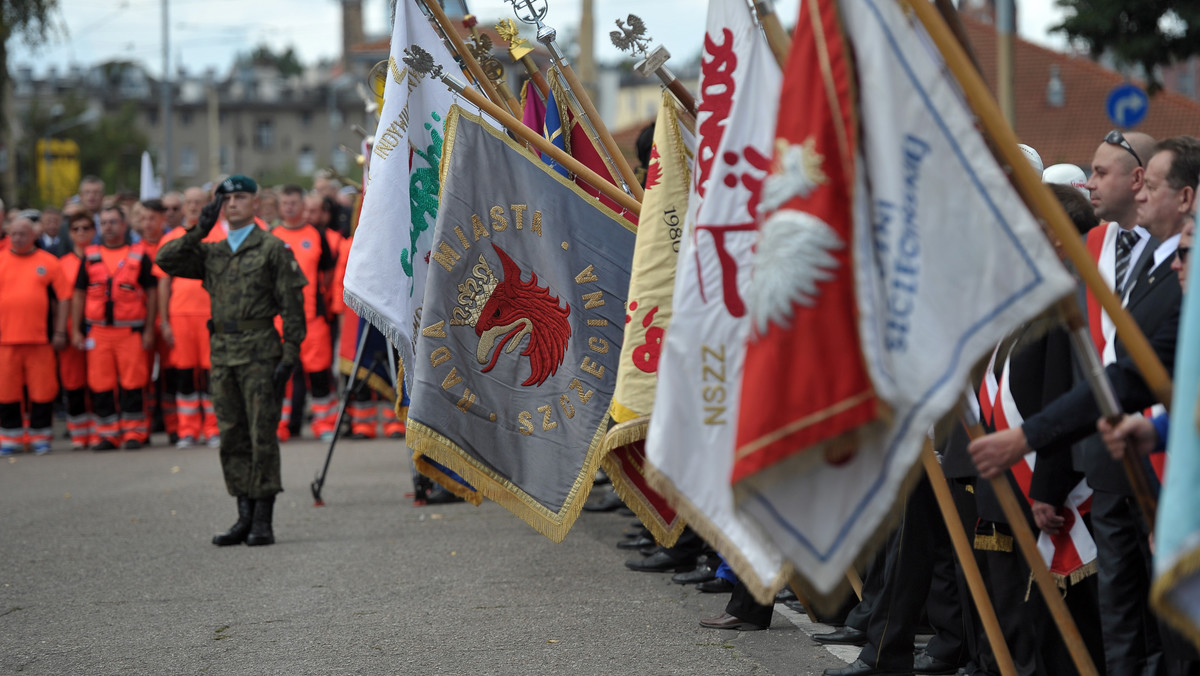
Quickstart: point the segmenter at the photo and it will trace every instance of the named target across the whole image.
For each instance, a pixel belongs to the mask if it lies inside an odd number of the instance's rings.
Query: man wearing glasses
[[[1093,491],[1091,516],[1098,555],[1099,614],[1108,674],[1156,673],[1162,661],[1162,645],[1156,620],[1147,607],[1150,583],[1150,558],[1148,532],[1122,468],[1094,432],[1099,410],[1086,383],[1080,381],[1067,393],[1047,405],[1042,412],[1025,420],[1024,426],[993,434],[971,443],[970,451],[983,478],[1001,476],[1025,451],[1046,449],[1056,443],[1085,441],[1074,449]],[[1168,371],[1173,369],[1182,291],[1171,265],[1184,226],[1196,205],[1195,185],[1200,178],[1200,141],[1189,137],[1168,138],[1147,151],[1140,147],[1139,140],[1110,134],[1098,154],[1126,154],[1137,167],[1134,219],[1162,243],[1148,252],[1145,262],[1129,272],[1122,296],[1125,306]],[[1137,413],[1157,403],[1121,342],[1106,339],[1102,353],[1112,359],[1105,368],[1123,410]],[[1103,176],[1088,186],[1131,185],[1116,176]],[[1115,204],[1116,189],[1099,195]],[[1097,203],[1097,191],[1093,189],[1093,204]]]
[[[160,200],[164,209],[165,217],[164,232],[168,232],[177,227],[183,225],[182,194],[176,191],[166,193]]]

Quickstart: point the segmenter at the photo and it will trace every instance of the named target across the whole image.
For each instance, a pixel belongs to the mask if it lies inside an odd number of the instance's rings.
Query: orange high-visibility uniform
[[[342,238],[331,288],[331,309],[341,315],[341,328],[338,347],[339,371],[350,376],[356,354],[358,339],[359,316],[344,302],[344,281],[352,237]],[[387,401],[377,392],[364,385],[363,390],[369,396],[352,398],[347,402],[346,413],[351,422],[351,433],[357,437],[376,438],[378,422],[382,418],[384,435],[392,438],[402,436],[406,433],[404,422],[396,418],[392,402]]]
[[[95,410],[97,435],[115,444],[122,438],[144,443],[149,438],[141,394],[149,375],[141,338],[147,315],[146,290],[155,286],[150,262],[141,243],[112,248],[93,245],[87,247],[75,288],[85,291],[84,315],[89,326],[88,385],[94,393],[108,393],[120,386],[124,405],[118,420],[115,410]],[[135,392],[138,396],[126,397],[125,392]]]
[[[92,421],[87,405],[86,387],[87,383],[86,352],[77,348],[71,343],[58,354],[60,384],[67,393],[67,427],[73,448],[84,448],[88,444],[92,431]],[[82,259],[72,250],[59,259],[64,276],[70,289],[74,289]],[[71,335],[72,327],[68,319],[68,335]]]
[[[176,435],[178,425],[173,381],[169,380],[173,366],[170,361],[171,348],[166,342],[160,332],[156,331],[154,348],[145,352],[147,363],[148,382],[146,390],[148,409],[152,409],[156,404],[161,406],[160,412],[165,431],[171,435]],[[161,245],[168,241],[166,232],[155,242],[150,242],[143,237],[141,243],[149,260],[153,262]],[[160,390],[160,400],[154,399],[154,366],[156,357],[159,365],[158,384]]]
[[[210,339],[207,323],[211,316],[210,294],[203,288],[202,280],[169,276],[156,265],[153,270],[157,278],[170,278],[170,296],[165,320],[171,326],[175,341],[169,357],[173,369],[188,372],[182,376],[189,382],[188,392],[178,391],[175,395],[179,437],[197,440],[204,438],[212,439],[219,435],[217,422],[207,388],[196,387],[196,370],[211,370]],[[214,227],[204,241],[209,242],[221,241],[228,236],[224,227]],[[186,235],[187,231],[180,226],[165,235],[160,245]]]
[[[31,406],[28,439],[34,443],[47,443],[51,440],[52,409],[58,390],[54,351],[49,342],[51,331],[48,321],[53,300],[65,301],[71,292],[58,260],[46,251],[34,249],[30,254],[18,255],[8,250],[0,252],[0,374],[0,444],[9,448],[19,446],[26,438],[22,413],[22,403],[27,390]]]
[[[309,376],[311,387],[310,395],[313,415],[312,430],[315,436],[332,431],[336,416],[336,397],[329,385],[329,373],[332,362],[332,345],[324,298],[319,289],[321,274],[334,268],[337,262],[329,248],[328,241],[315,226],[307,224],[294,229],[282,225],[270,231],[289,246],[298,265],[309,282],[303,289],[307,332],[300,351],[301,366]],[[292,415],[290,382],[283,406],[279,428],[280,438],[286,440],[290,435],[287,429]],[[283,325],[281,319],[276,318],[277,329]]]

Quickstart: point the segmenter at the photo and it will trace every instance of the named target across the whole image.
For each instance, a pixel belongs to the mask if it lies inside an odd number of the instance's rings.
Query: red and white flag
[[[857,437],[851,453],[800,455],[771,466],[771,470],[742,475],[737,485],[738,510],[762,529],[818,594],[832,592],[903,499],[902,488],[918,458],[929,428],[958,402],[971,365],[1008,332],[1075,287],[1036,222],[993,157],[942,58],[920,23],[891,0],[811,0],[802,4],[793,50],[802,50],[789,65],[788,78],[807,68],[807,81],[822,83],[821,92],[839,91],[856,82],[860,134],[854,172],[852,233],[846,242],[854,274],[854,303],[841,303],[841,312],[856,317],[858,340],[829,346],[816,375],[832,382],[844,377],[833,364],[865,363],[873,393],[888,408],[877,424],[853,425],[871,419],[863,386],[829,398],[861,403],[860,416],[843,422]],[[816,299],[835,290],[840,265],[833,235],[821,236],[820,273],[801,296]],[[828,318],[819,324],[800,327],[796,331],[829,331]],[[852,18],[837,31],[837,8]],[[835,212],[827,208],[808,219],[835,218]],[[840,152],[814,149],[827,163]],[[844,124],[844,116],[826,114],[827,124]],[[834,47],[844,39],[854,58]],[[810,184],[816,172],[804,170]]]
[[[832,3],[806,6],[797,25],[781,95],[771,176],[766,180],[759,209],[762,220],[756,250],[749,303],[752,325],[747,351],[737,434],[737,450],[732,477],[735,486],[744,478],[784,461],[792,471],[806,464],[843,461],[855,449],[853,430],[877,418],[877,400],[860,351],[851,242],[853,235],[853,198],[857,128],[849,74],[850,66]]]
[[[759,195],[770,164],[781,73],[744,0],[711,0],[702,57],[697,124],[698,136],[687,215],[674,284],[673,315],[659,362],[656,394],[647,437],[647,472],[651,485],[665,495],[686,521],[723,555],[758,600],[770,600],[789,575],[780,552],[766,541],[755,526],[735,512],[730,484],[745,344],[750,319],[746,310]]]

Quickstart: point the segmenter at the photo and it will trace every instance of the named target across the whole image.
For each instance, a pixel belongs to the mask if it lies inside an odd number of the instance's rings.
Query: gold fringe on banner
[[[424,455],[455,472],[475,488],[477,497],[485,497],[497,503],[520,518],[553,542],[561,542],[579,515],[601,463],[600,446],[608,420],[607,415],[590,442],[583,466],[559,511],[552,511],[534,499],[510,481],[468,454],[450,440],[429,427],[409,418],[407,424],[406,444],[415,452],[413,458],[418,470],[452,492],[458,483],[440,472],[427,472],[431,467],[419,456]]]
[[[1193,547],[1191,551],[1177,559],[1171,567],[1162,573],[1154,580],[1151,590],[1151,606],[1162,617],[1177,631],[1185,636],[1200,649],[1200,627],[1195,623],[1194,619],[1178,606],[1171,602],[1168,592],[1177,585],[1183,583],[1185,579],[1200,575],[1200,548]]]

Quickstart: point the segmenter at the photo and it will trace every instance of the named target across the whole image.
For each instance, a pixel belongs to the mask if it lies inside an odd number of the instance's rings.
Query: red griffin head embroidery
[[[559,298],[550,295],[547,287],[539,287],[536,273],[531,273],[530,282],[521,282],[522,270],[500,247],[492,244],[502,263],[503,274],[481,309],[474,329],[479,339],[476,354],[478,362],[486,365],[480,370],[487,373],[496,365],[502,351],[511,353],[526,335],[530,341],[521,355],[529,358],[532,373],[521,385],[526,386],[539,386],[555,373],[563,361],[572,331],[568,319],[571,307],[559,307]]]

